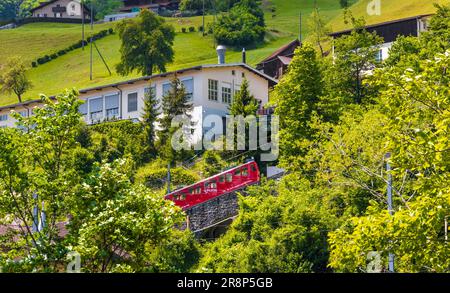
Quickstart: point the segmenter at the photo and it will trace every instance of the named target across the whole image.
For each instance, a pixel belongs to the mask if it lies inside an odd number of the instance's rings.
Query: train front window
[[[251,165],[251,170],[252,172],[256,172],[256,168],[255,165]]]

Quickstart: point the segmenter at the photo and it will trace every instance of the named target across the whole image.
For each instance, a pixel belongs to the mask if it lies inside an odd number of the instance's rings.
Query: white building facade
[[[249,83],[250,93],[259,101],[262,108],[269,100],[269,91],[278,82],[270,77],[243,63],[230,64],[204,65],[166,73],[134,79],[112,84],[80,90],[79,98],[85,102],[80,108],[80,112],[82,113],[87,124],[94,124],[112,120],[126,120],[139,121],[143,114],[145,93],[151,91],[160,102],[163,96],[170,90],[171,82],[176,75],[183,84],[193,106],[192,119],[193,125],[192,138],[195,142],[202,138],[203,134],[207,129],[203,127],[203,122],[208,115],[213,114],[223,117],[228,114],[228,109],[235,94],[240,88],[245,78]],[[11,114],[12,110],[24,116],[32,115],[34,108],[42,105],[41,100],[36,100],[8,106],[0,107],[0,127],[16,127],[16,122]]]

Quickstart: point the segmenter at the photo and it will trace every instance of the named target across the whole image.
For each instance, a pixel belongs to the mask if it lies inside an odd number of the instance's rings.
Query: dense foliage
[[[260,6],[259,1],[253,0],[242,0],[234,5],[229,12],[221,14],[218,21],[214,27],[214,36],[218,43],[225,45],[234,46],[234,47],[241,46],[253,45],[264,40],[265,32],[265,28],[264,13]]]

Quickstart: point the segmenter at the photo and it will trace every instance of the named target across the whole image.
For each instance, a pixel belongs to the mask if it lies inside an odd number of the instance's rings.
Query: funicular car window
[[[227,173],[226,176],[226,182],[232,182],[232,174],[231,173]]]
[[[221,175],[219,178],[219,182],[221,183],[225,182],[225,175]]]
[[[243,168],[242,167],[241,172],[242,176],[248,176],[248,171],[247,167]]]
[[[240,176],[240,170],[239,169],[235,171],[234,174],[236,176]]]

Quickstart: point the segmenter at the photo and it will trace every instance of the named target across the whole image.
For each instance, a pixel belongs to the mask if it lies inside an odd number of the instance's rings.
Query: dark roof
[[[150,76],[146,76],[106,85],[83,89],[78,91],[83,94],[92,91],[99,91],[106,88],[112,88],[128,84],[133,84],[137,82],[144,81],[148,81],[154,78],[163,77],[175,74],[180,74],[188,71],[201,70],[204,68],[231,67],[238,66],[246,69],[268,80],[270,86],[275,86],[278,82],[277,80],[267,75],[244,63],[231,63],[227,64],[219,64],[201,65],[179,70],[174,71],[170,72],[162,73]],[[32,104],[41,102],[41,99],[36,99],[23,102],[0,107],[0,110],[16,108],[16,107],[25,106]],[[55,99],[55,97],[53,96],[49,98]]]
[[[364,29],[375,29],[379,27],[387,26],[393,24],[404,22],[409,22],[407,21],[415,20],[434,15],[435,14],[424,14],[422,15],[418,15],[406,18],[399,19],[380,23],[364,26]],[[338,37],[342,35],[351,33],[354,29],[345,29],[347,30],[343,30],[331,33],[329,36],[336,37]]]
[[[36,7],[30,10],[30,12],[34,12],[35,10],[39,9],[56,2],[61,0],[52,0],[45,2],[41,3]],[[88,12],[90,11],[88,7],[87,6],[83,4],[84,10],[88,11]]]
[[[267,57],[258,64],[261,64],[267,62],[277,57],[284,51],[290,47],[295,45],[296,46],[300,46],[301,44],[301,42],[297,39],[296,39],[291,42],[285,45],[278,49],[273,53],[269,56]]]

